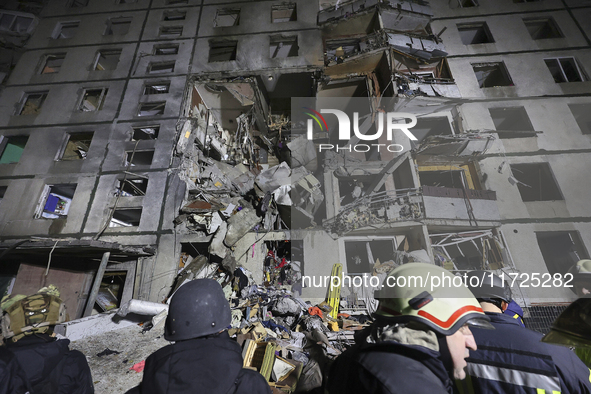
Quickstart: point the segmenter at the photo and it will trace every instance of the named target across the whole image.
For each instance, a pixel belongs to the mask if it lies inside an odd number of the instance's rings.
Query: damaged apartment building
[[[591,87],[585,65],[590,64],[591,8],[581,0],[470,0],[432,1],[360,0],[349,2],[282,1],[148,0],[105,2],[97,0],[51,0],[40,14],[35,30],[0,96],[0,251],[3,290],[26,293],[50,283],[60,286],[72,319],[107,310],[133,298],[162,303],[187,278],[221,273],[230,279],[241,266],[254,283],[286,288],[316,303],[328,297],[329,288],[301,280],[305,277],[321,278],[337,271],[352,277],[383,276],[397,265],[412,261],[432,262],[459,273],[477,268],[521,276],[512,285],[515,298],[526,309],[526,318],[541,328],[576,294],[564,286],[540,287],[526,282],[533,274],[565,275],[578,260],[589,257],[591,211],[585,197],[591,193],[584,169],[589,168]],[[415,115],[414,141],[395,133],[391,142],[380,136],[377,144],[395,144],[402,149],[347,150],[330,114],[308,139],[307,120],[299,100],[318,109],[335,99],[348,108],[361,102],[369,114],[358,122],[361,135],[374,134],[378,118],[388,111]],[[340,288],[341,306],[372,312],[376,306],[372,287]],[[355,134],[348,142],[351,147],[365,139]]]

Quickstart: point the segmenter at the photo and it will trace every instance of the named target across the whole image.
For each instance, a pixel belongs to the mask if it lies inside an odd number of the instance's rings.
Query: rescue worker
[[[67,317],[65,304],[59,297],[59,290],[54,286],[49,286],[30,296],[18,295],[5,298],[2,303],[3,314],[2,319],[2,332],[6,349],[14,356],[25,379],[25,384],[30,393],[90,394],[94,393],[91,372],[85,356],[79,351],[69,349],[69,339],[58,339],[53,330],[56,324],[66,321]],[[22,375],[15,367],[11,367],[13,372],[17,375]]]
[[[490,331],[474,329],[473,334],[479,349],[469,355],[467,369],[468,378],[462,382],[456,382],[461,393],[509,393],[591,393],[590,372],[574,353],[566,348],[540,342],[543,335],[520,326],[515,319],[503,313],[512,298],[509,286],[499,277],[488,271],[473,271],[467,274],[467,284],[480,303],[495,329]]]
[[[242,350],[238,343],[231,339],[226,330],[231,322],[231,313],[229,304],[219,283],[211,279],[196,279],[180,287],[173,296],[170,303],[164,334],[165,339],[174,343],[158,350],[147,358],[142,381],[139,386],[132,389],[127,393],[156,394],[192,394],[196,393],[213,394],[239,393],[246,394],[271,393],[270,387],[261,374],[255,371],[243,368]]]
[[[422,263],[407,263],[392,270],[386,278],[384,287],[376,295],[379,301],[374,323],[355,337],[356,344],[337,357],[329,372],[326,388],[329,393],[336,394],[359,393],[415,393],[436,394],[453,392],[452,378],[461,379],[465,377],[464,368],[469,349],[476,349],[469,326],[475,325],[485,328],[492,328],[478,303],[467,288],[460,282],[460,286],[430,286],[429,277],[446,278],[449,282],[455,277],[448,271],[435,265]]]
[[[591,366],[591,298],[580,298],[568,306],[560,315],[553,324],[551,331],[543,337],[542,341],[548,343],[552,343],[565,346],[571,346],[575,347],[575,352],[587,367]]]
[[[510,300],[512,301],[507,305],[507,308],[502,312],[510,316],[514,319],[523,327],[525,327],[525,325],[523,321],[523,310],[514,300]]]

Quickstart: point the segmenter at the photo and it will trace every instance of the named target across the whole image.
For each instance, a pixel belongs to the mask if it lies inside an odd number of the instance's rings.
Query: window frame
[[[49,53],[42,56],[41,63],[39,69],[39,75],[45,75],[56,74],[60,72],[67,53],[63,52],[59,53]],[[55,61],[55,59],[60,59],[63,61],[62,62],[57,70],[58,71],[48,72],[44,72],[48,65],[47,65],[50,60],[50,57],[53,57]]]
[[[100,49],[98,50],[92,67],[92,71],[112,71],[116,70],[117,67],[122,53],[122,49],[118,48],[114,48],[112,49]],[[108,69],[98,70],[97,67],[99,63],[100,58],[103,53],[107,54],[108,53],[118,53],[119,57],[118,55],[117,63],[113,69]]]
[[[76,34],[80,26],[80,21],[78,20],[76,21],[71,21],[57,22],[57,24],[52,35],[52,38],[58,40],[69,39],[73,38]],[[74,33],[69,37],[62,37],[62,32],[65,27],[71,27],[75,28]]]
[[[95,87],[91,88],[83,88],[81,98],[76,108],[78,112],[96,112],[101,110],[104,106],[106,96],[108,92],[109,88],[105,87]],[[85,99],[86,93],[95,90],[102,90],[98,100],[99,104],[97,109],[93,110],[84,110],[83,107]]]
[[[16,115],[21,116],[27,116],[31,115],[33,116],[37,116],[41,110],[47,98],[49,91],[35,91],[33,92],[25,92],[21,100],[17,109]],[[41,101],[39,107],[38,105],[37,113],[33,114],[23,114],[23,112],[30,96],[34,95],[41,95]]]
[[[574,56],[563,56],[565,57],[560,57],[544,58],[544,61],[549,70],[552,77],[556,83],[563,83],[582,82],[589,81],[585,73],[584,73],[577,60]],[[579,77],[579,81],[570,81],[567,77],[562,64],[562,60],[566,60],[571,59],[575,66],[575,69]],[[556,79],[552,73],[548,64],[548,61],[556,61],[556,65],[557,63],[564,81],[556,81]]]

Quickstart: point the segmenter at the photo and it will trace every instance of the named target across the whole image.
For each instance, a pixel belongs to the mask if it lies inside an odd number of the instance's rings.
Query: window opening
[[[280,23],[292,21],[297,21],[297,12],[295,3],[288,3],[286,4],[278,4],[272,5],[271,18],[272,16],[272,23]]]
[[[586,80],[583,75],[574,57],[566,57],[562,58],[544,59],[545,62],[556,83],[577,82]]]
[[[169,93],[170,86],[170,82],[168,80],[167,82],[163,82],[148,84],[144,86],[144,95],[163,94]]]
[[[93,136],[93,132],[82,132],[78,133],[67,133],[67,139],[65,144],[62,150],[60,160],[68,161],[71,160],[82,160],[86,158]]]
[[[29,137],[27,136],[0,136],[0,164],[18,163],[19,162]]]
[[[237,48],[237,41],[211,41],[210,43],[209,62],[216,62],[229,61],[236,60]]]
[[[78,108],[79,111],[88,112],[101,110],[103,107],[108,88],[100,88],[98,89],[85,89],[83,93],[82,100]]]
[[[478,22],[480,23],[461,24],[457,25],[458,30],[460,34],[461,39],[464,45],[468,45],[488,43],[493,43],[494,40],[486,23],[484,22]]]
[[[240,9],[217,9],[216,16],[214,20],[214,27],[225,27],[238,26],[240,19]]]
[[[101,71],[110,71],[115,70],[119,61],[122,50],[120,49],[115,49],[113,50],[103,50],[98,53],[95,63],[94,70]]]
[[[511,179],[514,179],[524,202],[539,201],[543,201],[564,200],[556,182],[550,167],[548,163],[528,163],[526,164],[511,164],[511,170],[513,175]]]
[[[39,218],[56,219],[67,216],[73,199],[77,184],[60,184],[56,185],[46,185],[42,193],[42,196],[40,202],[36,211],[35,218]]]
[[[19,115],[37,115],[40,111],[45,100],[46,100],[48,92],[33,92],[31,93],[27,93],[24,98],[22,106],[19,112]]]
[[[41,74],[47,74],[58,73],[61,68],[66,55],[64,52],[59,54],[51,54],[45,55],[42,68],[41,69]]]
[[[150,140],[157,139],[160,130],[160,126],[141,126],[137,127],[133,127],[132,141],[143,140]]]
[[[293,57],[298,56],[298,51],[299,49],[296,36],[289,37],[281,36],[271,36],[270,41],[269,53],[270,58],[282,58]]]
[[[140,104],[139,110],[138,112],[138,116],[153,116],[160,115],[164,114],[165,106],[166,102],[151,102],[149,103],[144,103]]]
[[[473,64],[473,69],[477,78],[480,88],[496,87],[501,86],[513,86],[511,79],[505,67],[504,63],[501,62],[497,63],[491,63]]]

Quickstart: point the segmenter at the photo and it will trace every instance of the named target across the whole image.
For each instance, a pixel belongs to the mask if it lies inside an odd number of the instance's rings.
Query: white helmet
[[[464,284],[461,277],[457,277],[443,268],[432,264],[420,263],[407,263],[396,268],[389,273],[383,284],[382,289],[376,292],[375,296],[379,301],[379,306],[374,316],[378,319],[393,323],[404,323],[412,321],[420,322],[441,335],[452,335],[465,324],[491,329],[495,328],[489,323],[490,319],[484,313],[478,302],[470,291]]]

